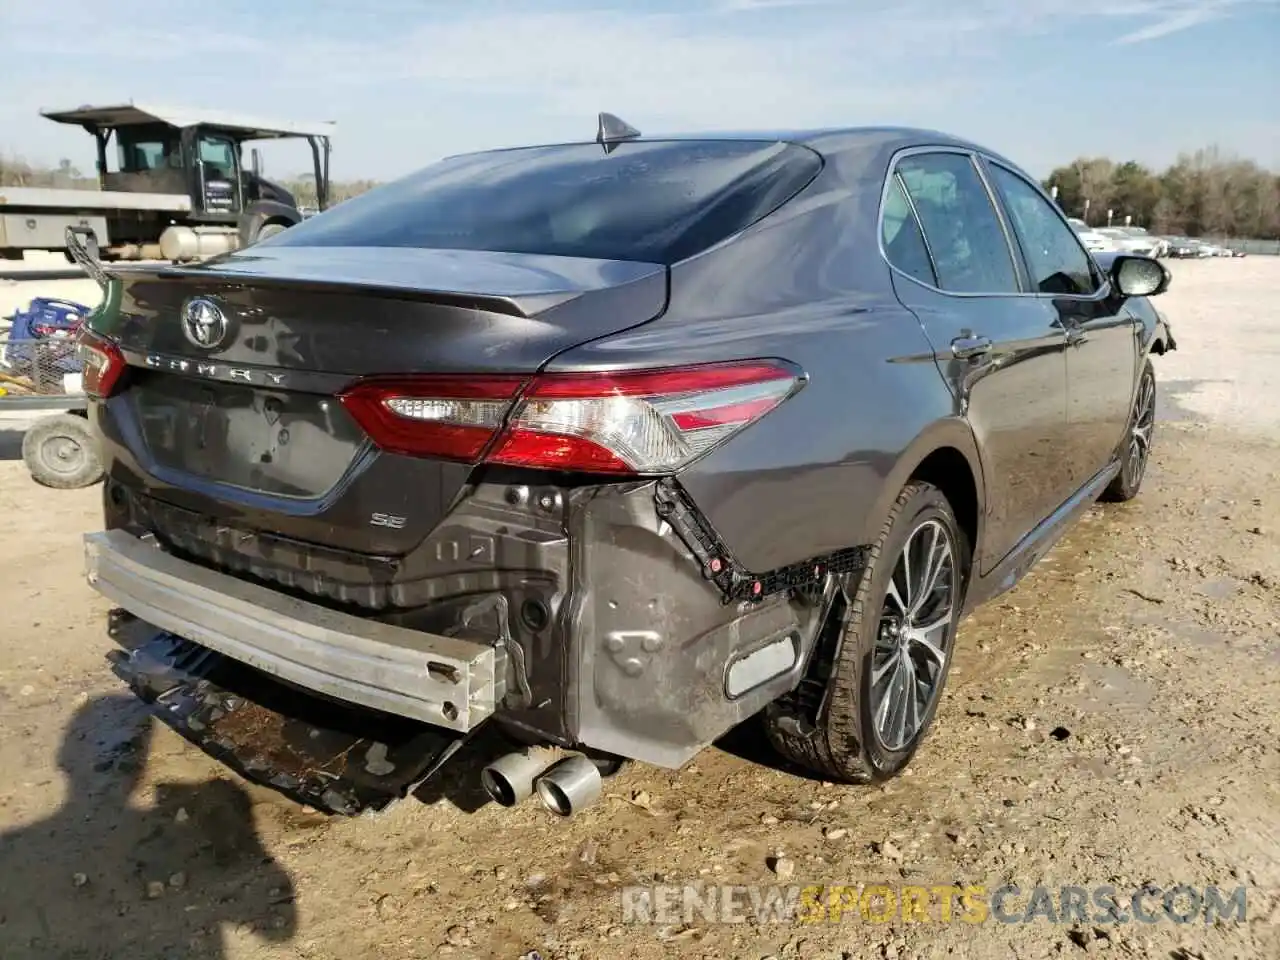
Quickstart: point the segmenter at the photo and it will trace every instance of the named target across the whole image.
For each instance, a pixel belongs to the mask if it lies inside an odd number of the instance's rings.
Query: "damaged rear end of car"
[[[113,603],[114,669],[175,730],[242,773],[320,808],[350,814],[412,792],[477,731],[500,728],[514,748],[484,770],[483,784],[496,801],[513,804],[536,792],[553,812],[571,814],[598,795],[601,772],[623,758],[674,767],[796,685],[816,630],[828,572],[860,563],[855,551],[835,552],[755,575],[736,560],[678,479],[686,466],[722,448],[806,388],[806,371],[787,357],[750,353],[710,361],[673,354],[664,364],[574,370],[574,351],[652,322],[668,309],[671,266],[756,223],[815,178],[821,159],[807,148],[780,142],[653,142],[600,170],[596,144],[461,157],[341,206],[266,242],[198,267],[119,271],[115,291],[82,335],[86,387],[107,465],[104,530],[85,539],[88,582]]]

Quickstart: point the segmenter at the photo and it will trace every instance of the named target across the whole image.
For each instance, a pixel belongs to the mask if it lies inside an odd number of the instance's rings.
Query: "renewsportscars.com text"
[[[982,885],[738,885],[691,884],[635,886],[622,889],[622,922],[643,924],[772,923],[788,924],[858,922],[983,923],[1140,923],[1245,922],[1247,915],[1247,888],[1195,887],[1181,884],[1163,888],[1151,884],[1129,891],[1110,885],[1021,886],[1009,883],[992,888]]]

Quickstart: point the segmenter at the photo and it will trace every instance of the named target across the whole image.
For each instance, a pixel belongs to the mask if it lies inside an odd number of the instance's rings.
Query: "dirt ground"
[[[1151,958],[1280,958],[1280,411],[1275,405],[1280,357],[1280,259],[1172,263],[1174,285],[1158,304],[1171,320],[1181,349],[1155,362],[1163,386],[1154,458],[1142,496],[1126,507],[1098,506],[1018,588],[977,613],[961,627],[956,665],[938,718],[909,775],[881,788],[832,786],[777,769],[750,726],[676,774],[636,765],[606,783],[606,798],[568,822],[530,802],[512,811],[485,804],[477,788],[479,749],[456,759],[439,785],[376,816],[330,820],[239,780],[145,716],[107,670],[103,603],[82,583],[79,535],[99,524],[98,489],[61,493],[35,487],[17,459],[17,432],[0,432],[0,941],[0,957],[265,958],[751,958],[1067,957],[1089,954]],[[922,886],[1021,887],[1004,911],[1024,914],[1031,887],[1078,888],[1114,887],[1122,907],[1133,890],[1246,889],[1247,913],[1215,921],[1106,922],[1099,912],[1015,922],[973,915],[882,922],[878,902],[820,922],[715,922],[700,912],[645,924],[623,915],[624,887],[660,884],[785,884]],[[57,287],[28,283],[4,292],[13,301]]]

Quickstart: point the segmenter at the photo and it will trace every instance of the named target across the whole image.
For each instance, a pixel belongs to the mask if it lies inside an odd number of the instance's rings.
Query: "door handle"
[[[972,359],[990,353],[993,348],[993,342],[989,337],[981,336],[967,336],[955,338],[950,342],[953,355],[960,359]]]
[[[1066,339],[1066,346],[1071,347],[1078,346],[1088,341],[1088,334],[1079,328],[1068,328]]]

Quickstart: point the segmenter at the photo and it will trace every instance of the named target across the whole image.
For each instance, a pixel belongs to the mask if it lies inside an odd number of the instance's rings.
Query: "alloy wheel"
[[[950,650],[958,583],[955,545],[947,527],[935,518],[920,523],[909,535],[894,568],[882,607],[872,662],[870,691],[873,726],[882,745],[893,752],[905,748],[920,731],[939,690]]]
[[[1149,455],[1155,415],[1155,386],[1154,377],[1144,376],[1140,384],[1134,408],[1129,438],[1129,445],[1124,465],[1125,481],[1129,487],[1135,487],[1144,475]]]

